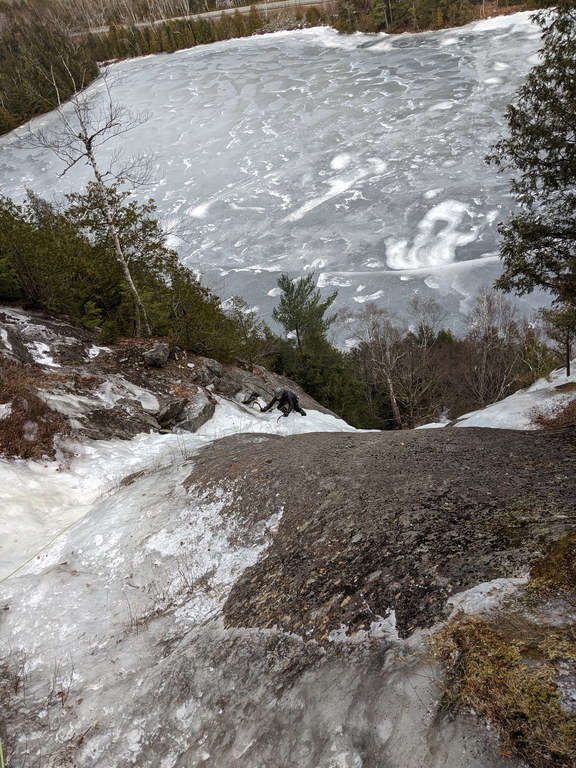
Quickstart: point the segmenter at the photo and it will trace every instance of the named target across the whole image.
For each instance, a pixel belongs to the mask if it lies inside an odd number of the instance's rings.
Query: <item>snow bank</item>
[[[554,371],[547,377],[541,378],[528,388],[517,392],[502,400],[492,404],[483,409],[467,413],[460,417],[454,425],[456,427],[479,427],[524,430],[533,430],[539,428],[534,422],[536,414],[550,415],[563,408],[576,397],[576,386],[573,390],[563,388],[563,385],[576,383],[576,372],[567,377],[565,367]],[[422,429],[438,428],[450,426],[451,421],[428,423],[417,428]],[[576,361],[572,361],[572,370],[576,370]]]
[[[576,373],[566,377],[566,368],[553,371],[547,378],[541,378],[528,388],[517,392],[510,396],[481,410],[469,413],[462,416],[454,426],[459,427],[480,427],[531,430],[538,428],[534,421],[534,417],[538,414],[551,414],[558,409],[565,407],[568,403],[576,397],[576,391],[564,391],[558,388],[563,385],[576,382]]]

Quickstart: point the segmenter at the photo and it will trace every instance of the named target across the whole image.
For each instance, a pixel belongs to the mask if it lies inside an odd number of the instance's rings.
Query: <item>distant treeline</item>
[[[342,33],[419,31],[461,25],[488,12],[486,4],[467,0],[336,0],[333,6],[311,6],[305,9],[294,9],[275,19],[266,11],[265,17],[253,6],[249,14],[223,13],[217,18],[178,19],[174,17],[215,9],[214,0],[182,0],[178,2],[164,2],[160,0],[109,0],[96,4],[89,0],[42,0],[22,0],[14,2],[0,0],[0,135],[7,132],[37,115],[49,111],[72,95],[74,87],[84,87],[98,75],[98,62],[164,52],[170,53],[183,48],[285,28],[330,25]],[[504,8],[526,7],[506,2],[506,6],[490,5],[490,12],[502,12]],[[94,31],[95,27],[103,25],[107,29]]]

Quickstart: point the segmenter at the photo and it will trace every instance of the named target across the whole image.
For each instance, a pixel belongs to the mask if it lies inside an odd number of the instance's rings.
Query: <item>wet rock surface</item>
[[[279,628],[326,644],[331,632],[344,628],[348,636],[364,631],[393,612],[401,638],[442,618],[447,597],[489,579],[527,575],[530,565],[545,552],[548,544],[576,525],[576,516],[572,501],[576,496],[576,431],[524,432],[488,429],[446,430],[351,434],[313,434],[276,439],[247,435],[219,442],[198,457],[187,484],[229,490],[234,500],[226,512],[246,521],[245,531],[255,531],[255,524],[281,513],[281,518],[265,557],[246,570],[232,589],[224,608],[226,626]]]

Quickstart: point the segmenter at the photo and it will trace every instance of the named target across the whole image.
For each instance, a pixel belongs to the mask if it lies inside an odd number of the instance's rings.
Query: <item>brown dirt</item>
[[[247,540],[246,532],[281,509],[284,514],[265,557],[244,573],[227,600],[223,613],[228,626],[278,627],[324,643],[330,631],[344,625],[350,633],[369,628],[371,623],[394,609],[400,636],[407,636],[418,627],[427,626],[442,617],[446,599],[452,594],[491,579],[523,575],[559,536],[575,529],[576,467],[576,430],[525,432],[491,429],[451,428],[444,429],[378,433],[325,433],[279,438],[243,434],[223,440],[203,452],[187,482],[231,492],[229,512],[239,519],[238,540]]]

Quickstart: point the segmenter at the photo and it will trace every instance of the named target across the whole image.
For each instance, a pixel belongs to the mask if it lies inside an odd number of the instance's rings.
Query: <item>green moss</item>
[[[528,495],[494,509],[494,514],[489,517],[486,522],[487,531],[498,538],[504,547],[520,547],[530,542],[536,546],[530,547],[540,549],[546,546],[551,539],[558,536],[559,532],[554,532],[560,520],[564,520],[573,514],[572,509],[567,505],[560,504],[556,501],[541,499]],[[543,462],[539,462],[534,468],[536,472],[547,465]]]
[[[539,593],[543,592],[558,591],[565,593],[570,593],[576,591],[576,534],[565,534],[553,544],[547,555],[532,566],[530,581],[527,588],[531,591]]]
[[[557,631],[549,632],[540,645],[541,649],[548,659],[553,661],[560,660],[568,660],[576,662],[576,625],[573,624],[561,630]]]
[[[444,701],[452,709],[471,709],[479,716],[491,721],[498,729],[504,744],[534,768],[557,768],[574,765],[576,737],[576,717],[564,709],[555,681],[557,676],[556,659],[572,658],[576,648],[574,644],[574,626],[561,630],[538,627],[535,633],[529,622],[518,620],[513,637],[481,618],[465,617],[451,622],[432,641],[435,655],[449,664],[450,673]]]

